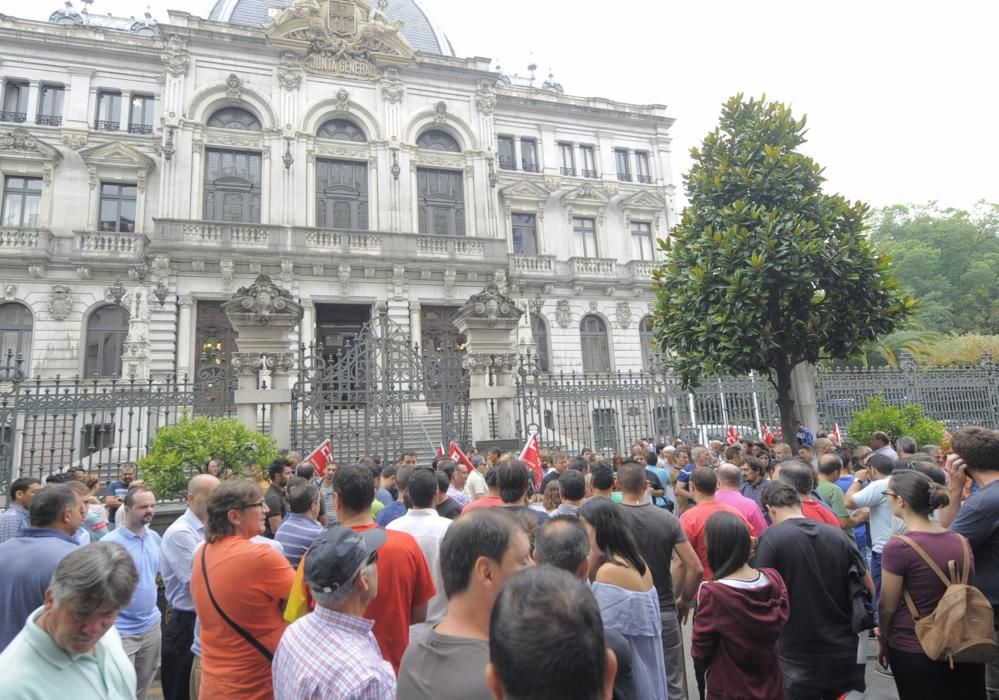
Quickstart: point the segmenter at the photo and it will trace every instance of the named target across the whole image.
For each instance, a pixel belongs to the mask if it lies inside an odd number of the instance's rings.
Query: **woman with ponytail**
[[[917,637],[910,603],[905,600],[907,594],[919,617],[927,616],[935,610],[947,586],[924,558],[928,556],[942,572],[949,572],[949,562],[955,562],[958,572],[963,571],[967,558],[970,564],[968,584],[974,585],[974,565],[970,549],[964,537],[948,530],[931,521],[931,515],[950,502],[948,489],[919,471],[906,469],[894,471],[884,495],[893,514],[905,522],[906,536],[894,536],[884,547],[882,560],[883,572],[881,595],[879,603],[880,643],[879,661],[884,667],[891,666],[900,700],[936,699],[950,697],[966,700],[985,700],[985,664],[957,663],[953,665],[928,658]]]

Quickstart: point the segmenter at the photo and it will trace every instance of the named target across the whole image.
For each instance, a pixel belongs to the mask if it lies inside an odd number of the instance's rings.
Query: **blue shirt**
[[[867,539],[867,524],[864,523],[854,528],[854,532],[857,542],[866,545]],[[855,479],[851,474],[846,476],[841,476],[836,482],[836,484],[845,494]]]
[[[999,481],[993,481],[970,496],[962,505],[949,529],[966,537],[973,551],[975,568],[974,583],[995,607],[999,607]]]
[[[0,543],[4,542],[18,535],[22,529],[30,527],[29,514],[28,510],[18,504],[14,503],[5,511],[0,516]]]
[[[796,438],[801,446],[813,446],[815,440],[814,433],[806,427],[802,427],[796,434]]]
[[[396,519],[406,514],[407,508],[404,502],[397,501],[393,501],[390,505],[386,506],[379,514],[376,521],[379,526],[384,527]]]
[[[199,544],[204,541],[204,525],[191,510],[189,508],[168,527],[162,539],[160,550],[160,564],[167,603],[175,610],[193,612],[195,608],[190,590],[194,553]]]
[[[156,578],[160,571],[161,537],[154,531],[146,527],[142,536],[137,535],[123,525],[107,535],[102,541],[120,544],[128,551],[139,573],[138,583],[128,607],[122,609],[116,618],[115,625],[122,636],[137,636],[143,634],[160,622],[161,614],[157,605],[157,591]]]
[[[51,528],[29,528],[23,529],[21,535],[0,544],[0,561],[2,565],[2,575],[0,579],[0,650],[4,649],[19,633],[32,611],[43,604],[44,596],[58,563],[67,555],[79,547],[72,537]]]
[[[323,530],[322,526],[316,521],[304,514],[291,513],[285,521],[281,523],[275,535],[274,540],[283,544],[285,556],[293,568],[297,569],[302,557],[314,541]]]

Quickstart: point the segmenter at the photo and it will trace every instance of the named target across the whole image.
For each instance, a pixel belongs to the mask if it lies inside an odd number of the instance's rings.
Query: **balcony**
[[[569,259],[570,275],[573,280],[580,279],[611,279],[616,277],[617,271],[617,263],[616,259],[602,258],[574,257]]]
[[[527,255],[515,254],[509,256],[510,268],[510,273],[511,277],[515,276],[524,277],[542,277],[552,279],[556,271],[556,258],[552,255]]]
[[[567,176],[576,176],[576,169],[572,167],[564,167],[564,166],[560,168],[560,174]]]
[[[24,123],[27,118],[27,114],[23,112],[9,111],[0,111],[0,122]]]
[[[632,182],[632,176],[630,173],[622,172],[617,172],[617,180],[624,182]]]
[[[522,170],[525,172],[537,173],[541,171],[538,163],[534,162],[522,161]]]
[[[637,182],[645,184],[651,184],[652,180],[651,176],[646,174],[640,174],[636,176]]]
[[[57,127],[62,125],[62,117],[58,115],[47,115],[39,114],[36,118],[36,124],[42,126],[52,126]]]
[[[47,231],[36,229],[7,227],[0,229],[0,253],[15,253],[19,251],[27,251],[46,252],[51,234]]]
[[[217,255],[221,252],[258,253],[267,258],[299,256],[311,262],[329,261],[329,255],[336,259],[346,258],[389,259],[404,263],[420,260],[431,260],[491,263],[506,256],[506,240],[500,239],[375,231],[353,231],[271,225],[161,219],[156,219],[151,247],[188,252],[199,249]]]
[[[581,172],[581,177],[595,179],[598,177],[597,171],[593,170],[584,169]]]
[[[143,124],[131,123],[128,127],[128,133],[132,134],[149,135],[153,134],[153,126],[148,124]]]
[[[78,231],[75,234],[78,253],[85,257],[121,258],[132,259],[142,256],[145,250],[147,240],[144,235],[138,235],[133,232],[116,232]]]
[[[120,122],[116,121],[97,120],[95,123],[95,128],[100,131],[120,131]]]
[[[652,271],[657,267],[658,263],[654,261],[646,260],[632,260],[627,265],[628,274],[633,283],[651,285],[652,277]]]
[[[498,162],[500,170],[516,170],[516,164],[514,160],[510,159],[500,158]]]

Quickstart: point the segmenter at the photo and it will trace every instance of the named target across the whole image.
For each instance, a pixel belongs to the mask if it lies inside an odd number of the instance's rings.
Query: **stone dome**
[[[403,34],[414,50],[429,53],[454,57],[454,51],[446,36],[430,19],[417,0],[390,0],[385,13],[391,21],[399,20],[403,22]],[[271,9],[287,7],[294,4],[295,0],[216,0],[209,17],[212,20],[242,25],[262,27],[272,20]],[[378,0],[367,0],[371,9],[377,9]]]

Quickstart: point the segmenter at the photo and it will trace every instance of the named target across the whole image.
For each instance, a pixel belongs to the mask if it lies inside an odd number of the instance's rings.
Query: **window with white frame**
[[[155,97],[147,95],[133,95],[131,98],[128,133],[149,135],[153,133]]]
[[[521,150],[522,169],[526,172],[539,172],[540,168],[538,158],[537,141],[532,138],[521,138],[520,142]]]
[[[545,372],[550,371],[550,350],[547,325],[538,313],[531,312],[530,318],[532,333],[536,348],[536,356],[537,366],[540,371]]]
[[[597,172],[594,147],[590,145],[581,145],[579,148],[580,154],[581,176],[588,178],[597,178]]]
[[[641,183],[651,183],[651,178],[649,162],[649,153],[642,151],[636,151],[635,154],[636,176],[636,180]]]
[[[573,145],[570,143],[558,143],[560,159],[560,171],[562,175],[575,176],[576,172]]]
[[[576,257],[588,257],[593,258],[598,257],[597,243],[596,238],[596,223],[595,219],[586,217],[573,217],[573,228]]]
[[[0,211],[0,221],[4,226],[24,228],[34,228],[38,226],[43,183],[42,178],[7,176],[4,180],[2,211]]]
[[[5,122],[24,123],[27,118],[27,110],[29,87],[27,81],[7,80],[4,85],[2,107],[0,111],[0,121]]]
[[[85,337],[84,376],[88,378],[101,377],[117,377],[121,375],[123,345],[128,332],[129,314],[123,307],[115,305],[105,305],[95,310],[88,319]]]
[[[594,314],[588,314],[580,321],[580,334],[582,357],[582,364],[584,372],[607,372],[611,371],[610,348],[607,325],[602,318]]]
[[[117,131],[121,128],[121,101],[122,97],[119,92],[104,91],[100,91],[98,95],[97,112],[95,126],[96,130]]]
[[[12,371],[17,367],[16,362],[20,360],[19,369],[27,375],[30,371],[30,356],[33,328],[33,317],[29,308],[23,304],[16,302],[0,303],[0,378],[4,377],[6,372]]]
[[[65,90],[63,86],[59,85],[46,85],[41,86],[41,93],[38,113],[36,117],[36,123],[40,125],[49,126],[60,126],[62,123],[62,118]]]
[[[499,168],[505,170],[516,170],[515,142],[512,136],[497,136],[497,153]]]
[[[137,184],[107,183],[101,182],[98,229],[103,232],[135,232],[137,201]]]
[[[537,240],[537,218],[535,214],[514,212],[512,216],[512,240],[514,253],[520,255],[537,255],[538,251]]]
[[[629,153],[627,149],[614,149],[615,161],[617,172],[617,176],[618,180],[623,181],[630,182],[632,179],[630,164]]]
[[[632,221],[630,225],[633,247],[633,259],[650,261],[654,260],[653,238],[650,222]]]

